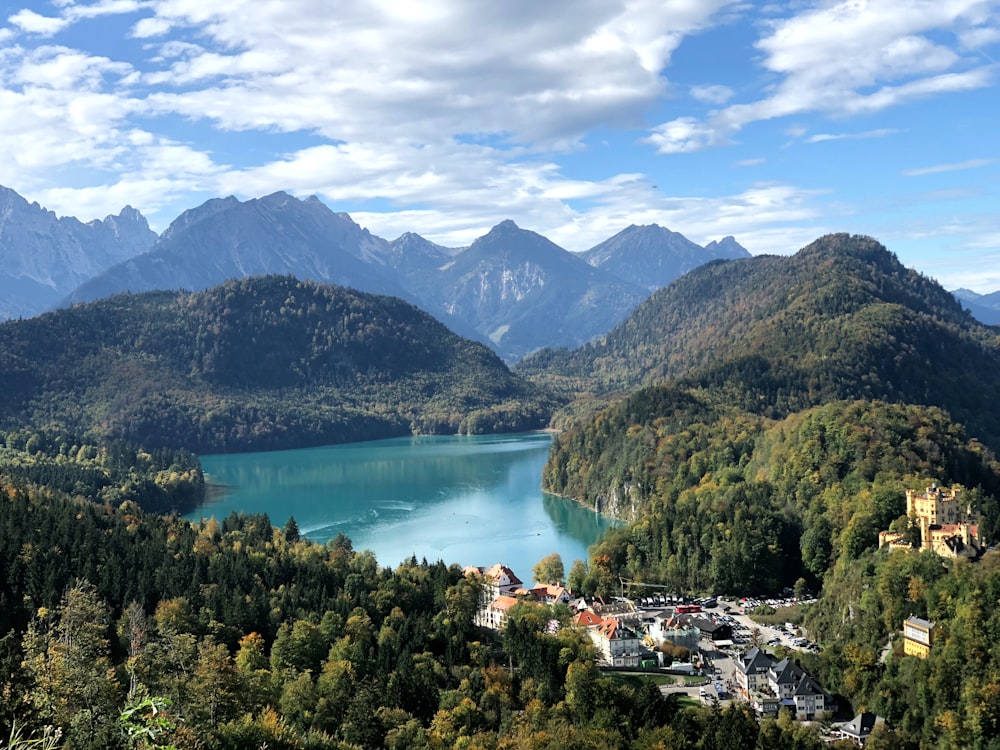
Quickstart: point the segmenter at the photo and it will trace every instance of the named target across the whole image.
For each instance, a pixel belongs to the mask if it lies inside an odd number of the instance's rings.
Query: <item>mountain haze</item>
[[[118,263],[147,251],[157,238],[142,215],[132,207],[125,207],[118,215],[85,224],[72,217],[59,217],[35,203],[30,204],[13,190],[0,186],[0,319],[32,316],[52,307],[81,283]]]
[[[979,321],[988,325],[1000,325],[1000,291],[984,294],[979,294],[967,289],[959,289],[952,292],[955,296],[968,311]]]
[[[647,226],[630,226],[582,254],[585,260],[594,267],[604,270],[628,282],[652,291],[664,286],[685,273],[711,260],[750,257],[750,253],[731,237],[701,247],[680,234],[654,224]]]

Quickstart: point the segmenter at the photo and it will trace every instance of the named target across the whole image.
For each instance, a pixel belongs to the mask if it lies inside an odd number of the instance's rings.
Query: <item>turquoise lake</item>
[[[273,525],[282,527],[293,515],[303,536],[322,543],[342,533],[350,537],[356,550],[371,549],[382,566],[394,567],[411,555],[433,561],[485,566],[504,561],[527,583],[533,566],[546,554],[560,553],[567,571],[575,558],[587,560],[587,549],[613,523],[576,503],[541,492],[541,475],[552,439],[545,433],[492,436],[415,437],[286,451],[205,456],[201,458],[208,482],[223,488],[222,494],[187,516],[191,520],[214,516],[220,521],[232,512],[267,513]]]

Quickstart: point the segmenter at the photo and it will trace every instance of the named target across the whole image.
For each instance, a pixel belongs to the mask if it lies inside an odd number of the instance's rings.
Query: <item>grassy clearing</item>
[[[672,675],[652,672],[648,673],[634,672],[609,672],[607,674],[634,687],[639,687],[644,682],[652,681],[655,685],[675,685],[678,675]]]
[[[791,606],[778,608],[773,614],[759,614],[755,611],[749,614],[752,620],[760,624],[773,627],[783,625],[789,622],[796,626],[802,623],[806,610],[809,605],[796,604]]]

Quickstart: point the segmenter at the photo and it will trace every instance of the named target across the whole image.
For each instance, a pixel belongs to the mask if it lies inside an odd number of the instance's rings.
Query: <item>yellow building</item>
[[[911,615],[903,624],[904,646],[904,653],[922,658],[927,658],[933,642],[933,633],[934,623]]]
[[[922,525],[978,524],[978,516],[968,506],[962,507],[959,497],[960,487],[952,490],[943,490],[933,484],[920,494],[910,489],[906,489],[907,511],[907,516],[919,518]],[[926,538],[923,546],[930,548]]]
[[[922,493],[910,489],[906,490],[906,515],[915,522],[919,528],[921,537],[921,548],[932,550],[944,557],[977,558],[982,550],[982,542],[979,535],[978,516],[968,505],[963,506],[959,497],[961,488],[943,490],[933,484]],[[879,547],[899,548],[908,546],[906,532],[881,531],[879,535]]]

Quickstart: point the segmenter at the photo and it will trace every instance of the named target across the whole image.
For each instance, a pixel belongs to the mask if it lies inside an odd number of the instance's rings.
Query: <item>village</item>
[[[579,597],[561,584],[543,583],[528,588],[510,567],[499,562],[491,567],[466,567],[465,575],[481,577],[483,588],[475,625],[499,633],[511,608],[522,602],[568,606],[574,626],[584,629],[597,648],[599,666],[604,669],[646,671],[677,677],[673,683],[661,684],[661,693],[682,693],[691,700],[709,704],[741,701],[750,704],[759,716],[775,716],[785,708],[799,721],[822,722],[829,739],[848,738],[861,747],[882,718],[866,711],[835,722],[839,708],[834,698],[801,667],[796,652],[819,652],[821,648],[790,621],[777,627],[752,620],[751,613],[763,606],[777,613],[782,609],[811,603],[815,599],[794,597],[789,589],[783,598],[715,597],[690,598],[678,595],[624,596],[605,599]],[[932,485],[922,493],[907,490],[907,512],[911,525],[920,532],[911,546],[904,532],[882,532],[879,545],[893,550],[911,547],[931,549],[942,557],[965,556],[980,548],[976,515],[961,506],[959,495]],[[934,623],[912,615],[899,625],[904,654],[925,659],[934,643]]]

